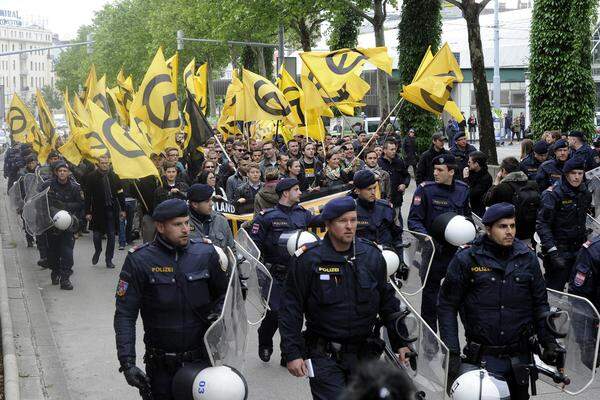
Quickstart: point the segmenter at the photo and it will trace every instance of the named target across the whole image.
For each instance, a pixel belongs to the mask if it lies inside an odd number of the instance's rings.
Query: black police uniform
[[[373,243],[357,237],[353,248],[346,252],[336,252],[327,234],[323,240],[307,245],[304,251],[292,258],[285,289],[284,304],[280,312],[280,328],[284,355],[287,361],[311,358],[316,377],[310,379],[311,391],[314,399],[325,400],[336,399],[346,386],[359,361],[364,361],[376,356],[370,352],[380,344],[374,329],[378,314],[386,323],[392,346],[396,350],[404,345],[393,327],[396,321],[399,303],[391,286],[387,281],[385,261],[379,248]],[[306,320],[306,331],[302,334],[303,316]]]
[[[55,228],[52,228],[45,233],[48,244],[47,253],[47,263],[51,271],[52,284],[56,284],[61,283],[61,287],[66,288],[71,285],[69,279],[73,272],[73,250],[75,242],[73,229],[69,229],[62,231]],[[41,184],[41,192],[49,187],[48,198],[51,214],[53,215],[60,210],[68,211],[73,216],[78,216],[84,206],[84,200],[82,191],[80,185],[69,179],[64,184],[59,182],[57,178],[55,177]]]
[[[275,207],[261,211],[255,218],[251,226],[250,236],[260,250],[265,264],[273,276],[273,282],[269,304],[270,308],[260,326],[258,330],[259,340],[259,351],[266,349],[272,350],[273,344],[272,338],[278,328],[279,311],[281,307],[281,298],[287,272],[289,266],[290,256],[284,243],[279,243],[280,236],[284,233],[288,233],[298,230],[305,230],[310,224],[313,217],[311,212],[296,204],[290,207],[278,203]]]
[[[356,236],[363,238],[381,245],[396,248],[402,243],[402,228],[394,223],[394,211],[388,201],[379,199],[372,202],[358,198],[357,197],[356,202],[357,219],[358,217]]]
[[[471,218],[471,210],[469,204],[469,186],[462,181],[454,180],[450,186],[428,181],[421,183],[415,191],[408,218],[408,229],[425,234],[430,235],[433,222],[440,215],[451,212]],[[437,332],[437,314],[435,305],[437,300],[441,280],[445,277],[447,267],[457,248],[445,241],[438,241],[434,239],[435,247],[436,248],[422,296],[421,316],[433,330]],[[423,269],[420,273],[422,281],[426,278],[427,270]]]
[[[469,155],[478,150],[472,145],[468,143],[464,149],[460,148],[456,143],[455,145],[451,147],[449,151],[456,159],[456,163],[457,167],[456,169],[457,173],[456,177],[462,181],[462,175],[464,168],[468,166]],[[466,135],[460,133],[455,136],[455,140]]]
[[[577,188],[572,187],[564,178],[546,190],[542,194],[536,224],[536,230],[540,238],[540,242],[545,255],[544,259],[545,277],[548,288],[562,291],[569,278],[571,270],[578,251],[587,238],[586,225],[586,214],[591,204],[591,195],[584,182]]]
[[[512,399],[528,399],[529,372],[527,366],[531,361],[531,350],[528,345],[530,338],[537,333],[540,342],[545,346],[553,340],[546,328],[545,319],[549,310],[546,288],[535,253],[520,240],[515,239],[512,246],[506,247],[499,245],[485,235],[458,250],[450,263],[438,300],[438,314],[441,336],[455,360],[460,353],[457,316],[460,310],[467,343],[465,354],[469,363],[478,365],[485,360],[487,370],[502,376],[507,380]],[[451,363],[450,380],[456,376],[456,363]]]
[[[539,168],[535,179],[538,185],[539,190],[542,191],[548,188],[561,179],[564,162],[553,159],[552,160],[548,160],[542,163]]]
[[[542,162],[536,159],[534,153],[532,152],[526,156],[520,163],[520,167],[521,171],[525,173],[529,180],[536,180],[539,168],[542,164]]]
[[[600,157],[587,143],[583,143],[580,148],[572,152],[572,158],[579,158],[583,162],[585,171],[588,171],[597,167],[600,165]]]
[[[210,321],[209,315],[221,312],[228,284],[228,272],[221,265],[215,248],[208,240],[198,241],[190,239],[186,247],[174,247],[158,234],[154,241],[131,249],[125,260],[116,289],[116,308],[114,320],[118,358],[123,372],[136,364],[136,320],[139,312],[143,321],[146,352],[144,358],[154,400],[172,400],[171,385],[173,377],[183,363],[207,359],[203,338]]]

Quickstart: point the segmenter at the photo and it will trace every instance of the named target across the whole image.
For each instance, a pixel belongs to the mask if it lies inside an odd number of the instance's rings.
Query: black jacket
[[[469,199],[472,211],[481,218],[485,212],[484,197],[485,195],[492,185],[492,178],[486,167],[477,172],[471,171],[470,170],[468,178],[464,180],[469,186]]]
[[[439,152],[435,150],[433,144],[429,149],[422,154],[418,164],[415,178],[417,185],[425,181],[434,181],[433,172],[433,159],[437,156],[441,154],[447,154],[449,150],[443,149]]]
[[[92,230],[105,233],[108,221],[106,221],[104,211],[106,205],[106,201],[102,173],[98,170],[94,170],[85,177],[84,194],[85,192],[85,214],[92,214],[91,227]],[[121,182],[117,175],[111,169],[108,173],[109,184],[110,186],[112,207],[114,211],[115,222],[118,222],[118,214],[120,210],[125,210],[125,198]]]
[[[394,207],[398,207],[402,204],[404,192],[399,192],[397,189],[399,185],[403,184],[407,187],[409,186],[411,178],[404,161],[400,158],[396,156],[395,158],[389,161],[382,156],[378,160],[378,165],[390,175],[390,198]]]

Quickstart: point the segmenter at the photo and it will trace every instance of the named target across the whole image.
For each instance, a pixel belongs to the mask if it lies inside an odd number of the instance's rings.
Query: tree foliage
[[[398,26],[398,44],[400,85],[406,85],[410,84],[423,58],[428,47],[435,53],[440,46],[442,28],[441,9],[441,0],[404,0],[402,7],[402,16]],[[433,114],[422,109],[405,101],[399,114],[400,129],[406,133],[410,128],[415,129],[418,147],[422,151],[431,144],[431,135],[440,128],[440,119]]]
[[[594,110],[596,99],[595,86],[592,78],[591,65],[591,29],[596,21],[597,5],[596,0],[535,0],[530,40],[531,56],[529,65],[530,75],[530,91],[531,129],[538,136],[546,130],[559,129],[563,131],[581,130],[591,135],[594,130]]]
[[[363,20],[363,17],[353,9],[345,7],[332,13],[332,18],[330,22],[329,38],[327,43],[331,51],[343,48],[353,48],[357,46],[359,30]]]

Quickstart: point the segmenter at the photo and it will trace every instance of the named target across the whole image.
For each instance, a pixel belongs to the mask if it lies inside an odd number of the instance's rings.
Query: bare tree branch
[[[386,7],[388,0],[384,0],[382,5],[383,11],[383,21],[385,21],[387,17],[387,11]]]
[[[322,23],[326,21],[326,18],[317,18],[319,19],[315,19],[310,25],[310,29],[309,27],[310,32],[313,32],[313,30],[316,26],[321,24]]]
[[[461,10],[464,10],[464,3],[463,5],[462,1],[456,0],[446,0],[447,2],[448,3],[449,3],[456,6],[457,7]]]
[[[370,16],[363,10],[356,5],[353,1],[349,0],[340,0],[354,11],[372,24],[374,24],[375,23],[374,18]]]
[[[488,4],[489,4],[491,0],[484,0],[480,3],[479,4],[479,12],[481,12],[487,5]]]

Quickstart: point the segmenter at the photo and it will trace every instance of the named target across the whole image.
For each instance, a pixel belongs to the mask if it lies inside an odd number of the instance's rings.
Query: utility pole
[[[281,67],[284,63],[285,59],[284,38],[284,29],[283,25],[279,25],[278,40],[279,38],[278,47],[277,70],[276,75],[278,74]]]
[[[500,70],[499,25],[499,0],[495,0],[494,3],[494,62],[493,85],[493,91],[494,125],[496,132],[497,137],[500,130],[500,104],[501,93]]]

